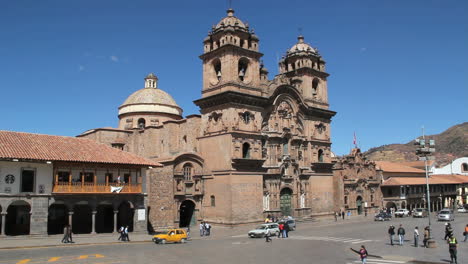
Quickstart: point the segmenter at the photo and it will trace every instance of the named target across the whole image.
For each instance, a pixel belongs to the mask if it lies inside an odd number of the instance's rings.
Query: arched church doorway
[[[95,219],[95,229],[96,233],[111,233],[113,232],[114,222],[114,217],[113,208],[111,204],[101,204],[97,206],[97,207]]]
[[[397,208],[394,202],[387,202],[386,207],[388,213],[390,213],[392,207],[393,208],[395,212]]]
[[[358,215],[362,214],[363,208],[363,204],[362,197],[360,196],[358,196],[356,200],[356,206]]]
[[[7,213],[5,223],[5,234],[11,236],[22,235],[26,235],[30,233],[30,215],[31,207],[28,202],[22,201],[14,201],[7,209]]]
[[[291,209],[292,205],[291,204],[292,190],[289,188],[285,188],[281,190],[280,195],[280,209],[282,213],[283,216],[290,216],[291,214]]]
[[[92,210],[89,204],[77,204],[74,206],[73,213],[74,211],[72,218],[72,232],[75,234],[84,234],[91,233],[92,231]]]
[[[194,213],[195,209],[195,205],[194,201],[186,200],[181,203],[180,210],[180,212],[179,227],[187,227],[196,223],[196,218]]]
[[[64,228],[64,227],[68,222],[68,210],[65,204],[58,204],[54,203],[49,207],[48,214],[47,231],[49,235],[56,234],[63,234]]]
[[[123,201],[118,208],[117,228],[120,228],[122,226],[128,226],[128,228],[129,232],[133,232],[133,227],[134,209],[133,204],[127,201]]]

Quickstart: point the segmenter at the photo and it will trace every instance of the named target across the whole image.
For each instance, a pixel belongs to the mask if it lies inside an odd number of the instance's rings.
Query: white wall
[[[452,163],[440,168],[433,168],[432,170],[432,174],[455,174],[468,175],[468,172],[462,172],[462,164],[464,163],[468,164],[468,157],[463,157],[452,161]]]
[[[35,170],[35,177],[34,190],[33,194],[39,194],[40,187],[42,187],[44,191],[43,194],[50,194],[52,190],[53,176],[53,168],[52,164],[40,163],[26,162],[0,161],[0,194],[9,194],[13,195],[20,194],[27,194],[20,192],[21,177],[21,173],[23,169],[30,169]],[[13,183],[10,184],[5,182],[5,177],[8,175],[13,175],[15,179]],[[10,192],[5,191],[10,188]]]

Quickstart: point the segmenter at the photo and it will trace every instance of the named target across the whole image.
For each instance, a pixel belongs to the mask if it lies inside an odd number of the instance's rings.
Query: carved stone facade
[[[342,210],[353,211],[357,214],[361,214],[365,212],[365,210],[370,210],[384,207],[383,206],[383,198],[381,190],[382,174],[381,170],[378,170],[375,163],[366,159],[358,148],[354,148],[349,155],[339,158],[334,161],[335,190],[336,190],[335,206],[337,211]]]
[[[230,9],[227,14],[210,32],[204,40],[204,52],[200,57],[203,63],[203,85],[201,91],[202,97],[194,102],[200,108],[201,116],[195,115],[182,118],[179,108],[168,94],[155,91],[157,78],[153,75],[147,77],[145,87],[141,93],[159,95],[165,98],[148,102],[134,93],[120,108],[120,129],[96,129],[85,132],[81,136],[88,137],[155,160],[163,164],[164,168],[155,168],[148,172],[150,185],[149,196],[151,226],[155,228],[174,226],[185,226],[198,220],[230,225],[260,221],[266,215],[292,215],[298,217],[329,215],[334,211],[334,189],[331,153],[330,124],[335,112],[329,111],[325,62],[316,49],[305,43],[302,36],[298,36],[298,42],[288,50],[279,64],[280,72],[273,80],[268,80],[268,71],[261,62],[259,39],[248,26],[234,15],[234,11]],[[129,126],[123,118],[133,120]],[[157,124],[144,118],[159,120]]]

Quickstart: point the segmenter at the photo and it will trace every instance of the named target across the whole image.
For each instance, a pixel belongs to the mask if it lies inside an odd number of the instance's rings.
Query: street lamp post
[[[431,235],[431,218],[430,211],[431,213],[430,198],[429,179],[427,161],[435,159],[432,155],[435,151],[435,140],[430,140],[426,141],[424,133],[424,126],[422,129],[422,139],[418,138],[415,141],[415,145],[419,145],[416,151],[416,156],[418,154],[419,160],[424,160],[425,167],[426,187],[426,197],[428,214],[429,234],[429,239],[427,242],[427,247],[431,248],[435,248],[436,244]]]

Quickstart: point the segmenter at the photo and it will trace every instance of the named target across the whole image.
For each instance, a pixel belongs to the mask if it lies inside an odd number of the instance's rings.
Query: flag
[[[353,145],[354,143],[355,147],[357,147],[357,143],[356,134],[354,131]]]

